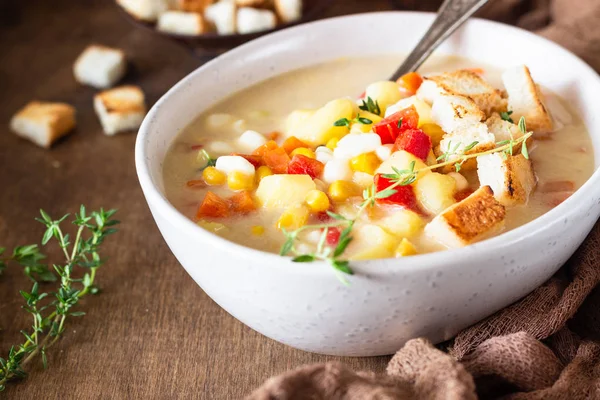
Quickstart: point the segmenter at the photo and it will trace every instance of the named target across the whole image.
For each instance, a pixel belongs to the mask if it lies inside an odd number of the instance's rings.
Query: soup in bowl
[[[416,74],[410,74],[395,82],[384,81],[432,20],[428,14],[384,13],[341,18],[296,28],[255,41],[215,60],[187,77],[156,104],[141,128],[136,151],[138,173],[151,210],[169,246],[188,272],[217,303],[249,326],[274,339],[304,350],[343,355],[388,355],[409,338],[422,334],[437,342],[524,295],[548,278],[575,251],[598,217],[598,191],[592,185],[595,162],[596,121],[591,109],[599,79],[583,62],[557,46],[520,30],[484,21],[470,21]],[[507,35],[524,44],[509,57],[501,57],[502,49],[488,49],[484,43]],[[380,33],[406,38],[396,43],[371,44],[359,33],[376,27]],[[546,66],[542,54],[555,53],[558,65]]]

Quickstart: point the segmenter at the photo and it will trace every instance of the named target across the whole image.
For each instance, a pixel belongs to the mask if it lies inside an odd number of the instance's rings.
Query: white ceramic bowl
[[[436,342],[448,339],[464,328],[527,294],[546,280],[571,256],[589,232],[600,214],[600,176],[598,172],[566,202],[531,223],[492,239],[465,248],[401,259],[388,259],[354,263],[350,287],[339,284],[328,266],[321,263],[295,264],[284,258],[231,243],[200,228],[177,211],[165,198],[161,171],[166,151],[177,134],[200,113],[216,102],[239,90],[281,73],[341,57],[408,53],[433,20],[433,14],[396,12],[349,16],[299,26],[261,38],[236,49],[199,68],[176,85],[155,104],[142,125],[136,144],[136,164],[140,182],[154,218],[169,247],[191,276],[214,301],[242,322],[270,338],[306,351],[345,356],[370,356],[392,354],[409,338],[425,336]],[[590,67],[563,48],[520,29],[482,20],[471,20],[439,49],[439,53],[456,54],[503,68],[525,62],[542,85],[561,95],[579,110],[592,135],[596,165],[600,159],[600,120],[597,108],[600,103],[600,79]]]

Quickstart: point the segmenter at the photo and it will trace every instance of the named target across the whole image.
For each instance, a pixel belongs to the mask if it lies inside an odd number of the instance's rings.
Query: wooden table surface
[[[270,376],[304,364],[341,359],[298,351],[268,339],[246,327],[217,306],[190,278],[168,249],[154,223],[142,195],[135,173],[133,153],[135,134],[108,137],[103,134],[92,108],[93,89],[76,84],[72,75],[72,63],[86,45],[93,42],[124,48],[132,64],[125,81],[142,86],[150,106],[175,83],[200,65],[199,61],[184,48],[130,25],[110,2],[91,0],[29,0],[1,2],[0,14],[0,245],[7,247],[39,241],[42,226],[32,219],[42,207],[55,216],[74,210],[82,203],[90,207],[118,208],[122,231],[105,243],[104,254],[109,260],[98,273],[98,282],[104,293],[84,300],[85,318],[71,320],[63,339],[49,352],[49,368],[45,371],[39,362],[29,365],[30,379],[9,386],[0,398],[23,399],[117,399],[134,398],[157,399],[170,398],[240,399]],[[38,148],[8,132],[8,122],[14,112],[32,99],[65,101],[77,107],[77,130],[50,151]],[[19,330],[30,327],[29,315],[20,309],[22,302],[17,290],[31,287],[18,267],[0,276],[0,351],[4,357],[10,346],[21,340]],[[385,0],[343,0],[329,14],[392,9],[391,3]],[[381,358],[344,358],[344,362],[356,369],[383,371],[388,359]]]

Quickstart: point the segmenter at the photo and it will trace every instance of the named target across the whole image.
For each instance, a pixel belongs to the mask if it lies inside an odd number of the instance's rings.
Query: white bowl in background
[[[576,251],[600,215],[600,173],[596,171],[586,184],[564,203],[532,222],[499,236],[465,248],[401,259],[386,259],[352,263],[356,275],[350,278],[351,286],[345,287],[337,281],[330,267],[322,263],[296,264],[285,258],[238,245],[203,230],[176,210],[165,197],[162,173],[163,160],[171,142],[197,116],[212,105],[235,92],[277,75],[296,69],[344,57],[408,53],[433,20],[433,13],[388,12],[348,16],[303,25],[266,36],[231,51],[199,68],[176,85],[157,102],[147,115],[138,135],[135,154],[138,176],[149,207],[163,236],[174,254],[191,276],[214,301],[245,324],[272,339],[306,351],[343,356],[374,356],[394,353],[410,338],[424,335],[436,343],[448,339],[464,328],[519,299],[547,280]],[[455,54],[502,68],[527,63],[539,83],[563,97],[579,111],[591,133],[597,168],[600,158],[600,119],[596,108],[600,101],[600,78],[589,66],[569,52],[555,44],[522,30],[497,23],[472,19],[439,49],[438,53]]]

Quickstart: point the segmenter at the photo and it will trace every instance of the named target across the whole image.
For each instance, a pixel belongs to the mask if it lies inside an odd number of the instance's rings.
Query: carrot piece
[[[397,83],[408,93],[415,94],[421,85],[423,81],[421,75],[415,72],[411,72],[404,75],[398,79]]]
[[[263,156],[268,151],[276,149],[279,147],[275,141],[271,140],[265,144],[259,147],[254,151],[252,155]]]
[[[290,158],[283,148],[277,148],[266,151],[263,155],[263,160],[266,165],[276,174],[286,174],[290,162]]]
[[[238,214],[247,214],[253,211],[257,208],[251,195],[249,191],[241,191],[230,198],[231,210]]]
[[[186,186],[189,188],[194,188],[205,187],[206,185],[207,184],[203,181],[205,180],[191,180],[186,182]]]
[[[210,218],[221,218],[228,217],[230,213],[230,205],[228,201],[213,193],[209,191],[200,205],[197,210],[196,217],[198,219],[209,217]]]
[[[311,147],[294,136],[291,136],[285,140],[282,146],[285,151],[289,154],[290,153],[294,150],[298,148],[305,147]]]
[[[256,155],[249,155],[237,153],[233,152],[235,153],[230,154],[234,156],[238,156],[242,157],[248,161],[256,168],[260,167],[260,166],[264,165],[263,161],[262,156]]]

